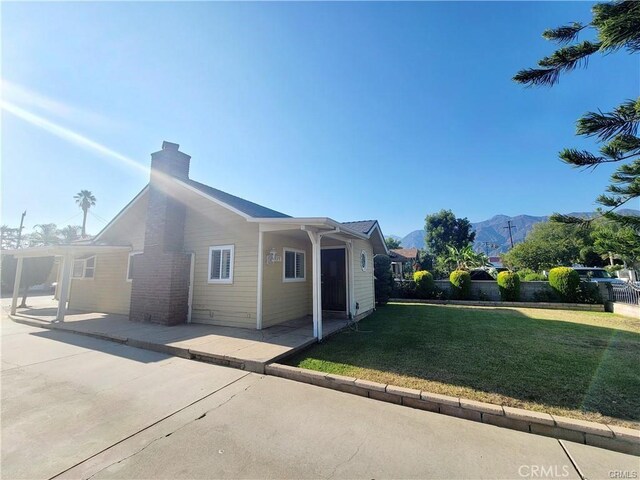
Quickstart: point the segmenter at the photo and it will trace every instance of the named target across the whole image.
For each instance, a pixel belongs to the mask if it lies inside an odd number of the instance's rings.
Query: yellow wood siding
[[[359,308],[356,314],[361,314],[375,308],[374,275],[373,249],[370,241],[357,239],[353,241],[353,255],[354,289],[355,301],[359,303]],[[368,263],[366,271],[362,271],[360,260],[361,253],[364,249],[366,253]]]
[[[131,283],[126,281],[126,277],[128,262],[128,253],[123,251],[118,253],[107,253],[96,255],[96,265],[93,279],[72,279],[69,300],[69,308],[74,309],[93,312],[111,313],[128,315],[130,306]]]
[[[72,279],[69,300],[69,308],[95,312],[114,313],[128,315],[130,308],[131,282],[126,282],[126,276],[128,264],[128,252],[97,254],[95,275],[93,279]],[[144,246],[145,226],[147,203],[148,197],[146,193],[120,217],[99,240],[109,243],[119,245],[131,245],[133,251],[142,251]]]
[[[234,213],[203,198],[199,197],[189,200],[185,225],[185,251],[195,253],[195,272],[194,277],[192,322],[256,328],[257,293],[257,274],[258,224],[248,223],[245,219]],[[209,246],[234,245],[233,284],[209,284],[208,278]]]
[[[282,233],[264,233],[263,243],[265,258],[270,248],[275,248],[277,253],[281,258],[281,262],[277,262],[270,265],[263,264],[263,327],[267,327],[278,323],[312,314],[312,269],[311,244],[309,240]],[[283,250],[285,247],[305,251],[305,281],[284,282],[284,254]]]

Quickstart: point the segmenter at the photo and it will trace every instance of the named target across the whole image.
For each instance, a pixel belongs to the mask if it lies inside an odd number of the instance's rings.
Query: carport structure
[[[57,308],[56,321],[63,322],[66,313],[74,262],[76,258],[106,253],[127,252],[131,251],[131,246],[105,245],[74,244],[32,247],[21,249],[3,250],[2,255],[10,255],[17,258],[17,263],[11,307],[11,315],[16,315],[17,303],[22,276],[24,258],[49,257],[55,257],[59,259],[59,266],[57,292],[58,303]]]

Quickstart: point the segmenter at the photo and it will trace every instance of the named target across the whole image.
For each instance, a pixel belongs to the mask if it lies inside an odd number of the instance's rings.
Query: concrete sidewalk
[[[129,321],[127,316],[110,314],[69,311],[63,323],[55,323],[56,306],[49,297],[37,297],[29,299],[33,306],[29,308],[18,309],[13,319],[18,322],[36,327],[61,330],[84,334],[133,346],[185,358],[192,358],[260,373],[264,373],[264,366],[315,343],[312,331],[312,319],[304,318],[260,330],[199,324],[188,324],[169,327],[153,324],[136,323]],[[345,327],[347,323],[345,320],[325,319],[324,324],[325,335],[329,335]],[[7,300],[2,299],[6,314]]]
[[[532,435],[399,406],[277,378],[186,360],[61,331],[40,329],[14,323],[7,319],[2,321],[2,478],[453,478],[581,478],[609,478],[613,475],[638,475],[639,458],[591,447]]]

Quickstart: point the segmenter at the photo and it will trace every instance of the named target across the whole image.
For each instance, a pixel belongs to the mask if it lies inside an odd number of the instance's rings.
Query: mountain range
[[[509,232],[507,226],[510,220],[513,227],[512,234],[514,244],[522,242],[535,224],[549,220],[549,216],[518,215],[513,217],[499,214],[480,222],[472,223],[473,230],[477,233],[474,243],[474,250],[494,255],[507,251],[510,247]],[[388,236],[400,240],[402,248],[425,248],[424,235],[424,229],[418,229],[402,237],[392,235]],[[640,216],[640,210],[630,209],[621,209],[619,213],[627,215],[635,215]],[[583,217],[588,217],[596,215],[592,212],[573,212],[568,215]]]

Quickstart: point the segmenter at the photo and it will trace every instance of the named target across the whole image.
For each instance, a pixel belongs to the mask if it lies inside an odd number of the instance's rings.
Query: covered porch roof
[[[350,222],[342,223],[327,217],[286,217],[284,218],[251,218],[246,221],[260,224],[260,230],[264,232],[272,231],[297,230],[320,233],[324,236],[330,236],[345,239],[351,239],[355,238],[360,239],[370,240],[373,247],[374,254],[389,254],[382,232],[377,221],[357,222]],[[357,224],[361,224],[365,228],[356,228]]]
[[[132,247],[128,245],[99,245],[83,243],[71,244],[32,247],[17,249],[0,250],[0,254],[9,255],[19,258],[28,258],[54,256],[67,256],[88,255],[102,253],[109,253],[123,251],[131,251]]]
[[[56,321],[63,321],[65,314],[74,257],[114,252],[126,252],[131,251],[132,247],[127,245],[99,245],[83,243],[73,244],[31,247],[21,249],[1,250],[2,254],[13,256],[17,258],[17,262],[11,307],[11,314],[15,315],[17,307],[17,300],[20,287],[24,260],[26,258],[46,257],[51,256],[62,258],[60,269],[61,274],[60,276],[61,284],[56,317]]]

